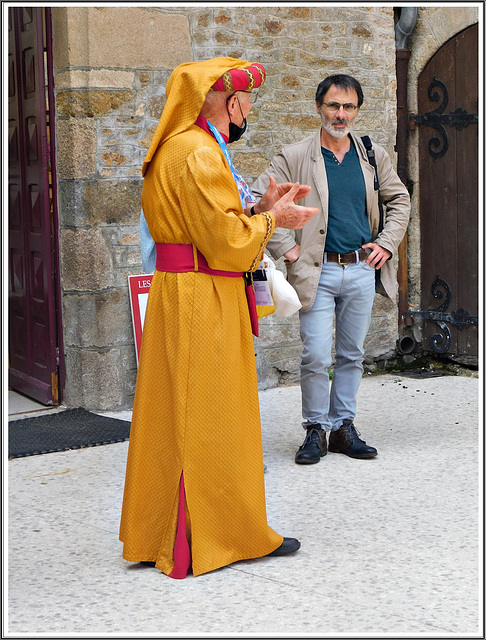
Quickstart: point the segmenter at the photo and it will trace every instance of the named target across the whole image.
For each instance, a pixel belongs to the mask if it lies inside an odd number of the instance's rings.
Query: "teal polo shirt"
[[[331,151],[321,146],[327,176],[329,196],[328,211],[328,224],[325,248],[325,252],[348,253],[356,250],[366,243],[371,242],[371,235],[369,222],[366,212],[366,188],[357,152],[353,143],[340,164]]]

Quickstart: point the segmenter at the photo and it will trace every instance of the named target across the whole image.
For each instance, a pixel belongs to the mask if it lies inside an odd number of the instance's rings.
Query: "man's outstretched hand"
[[[319,208],[302,206],[295,204],[295,200],[299,199],[298,196],[302,189],[310,189],[310,187],[302,186],[298,183],[294,183],[278,201],[274,205],[269,211],[274,215],[276,227],[280,227],[290,229],[301,229],[319,210]]]
[[[294,183],[288,182],[277,184],[276,180],[273,176],[269,176],[270,183],[265,193],[260,200],[254,207],[254,212],[259,213],[271,210],[278,200],[279,200],[286,194],[287,194],[292,187]],[[308,195],[311,191],[311,187],[307,185],[299,185],[299,188],[294,197],[294,202],[297,202]]]

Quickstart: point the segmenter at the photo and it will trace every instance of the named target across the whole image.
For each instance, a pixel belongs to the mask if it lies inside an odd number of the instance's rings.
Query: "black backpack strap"
[[[369,136],[366,135],[361,137],[361,139],[366,149],[366,150],[370,164],[374,167],[375,171],[374,182],[374,187],[375,191],[379,191],[379,186],[378,173],[374,150],[373,149],[371,140]]]
[[[366,135],[361,137],[361,139],[366,149],[367,154],[369,162],[374,168],[374,190],[379,192],[379,186],[378,171],[376,162],[375,155],[370,137]],[[384,219],[383,206],[380,194],[378,192],[379,218],[379,233],[383,230],[384,224]]]

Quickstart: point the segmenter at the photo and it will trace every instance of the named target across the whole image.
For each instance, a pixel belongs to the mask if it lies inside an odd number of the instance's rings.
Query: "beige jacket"
[[[251,187],[255,196],[261,197],[267,189],[270,174],[276,178],[277,183],[290,181],[310,185],[312,189],[309,195],[298,203],[321,209],[302,229],[295,231],[295,240],[286,229],[277,228],[266,246],[276,260],[296,244],[300,245],[300,257],[296,262],[286,265],[288,280],[296,290],[302,305],[302,311],[308,311],[314,303],[322,266],[326,237],[328,214],[328,187],[319,131],[299,142],[288,145],[275,155],[269,167]],[[385,225],[383,231],[378,235],[379,219],[378,192],[374,190],[374,169],[369,163],[365,148],[360,138],[352,135],[358,153],[366,187],[366,205],[373,241],[387,249],[394,255],[406,231],[410,214],[410,198],[407,190],[394,170],[389,156],[383,147],[373,143],[378,170],[381,197],[384,204]],[[395,301],[397,292],[396,272],[392,263],[389,259],[381,269],[381,287],[376,290]]]

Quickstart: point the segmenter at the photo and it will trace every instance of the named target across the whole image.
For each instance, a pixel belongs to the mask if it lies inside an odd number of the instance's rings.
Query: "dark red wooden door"
[[[478,306],[478,45],[478,25],[473,25],[446,42],[425,67],[419,79],[418,88],[420,171],[420,187],[422,314],[424,321],[424,349],[439,353],[465,364],[478,364],[478,333],[477,328]]]
[[[9,97],[9,386],[46,404],[58,404],[58,351],[54,273],[52,210],[52,194],[50,190],[51,167],[48,138],[46,95],[46,72],[44,62],[44,37],[43,8],[8,8],[9,48],[8,93]]]

